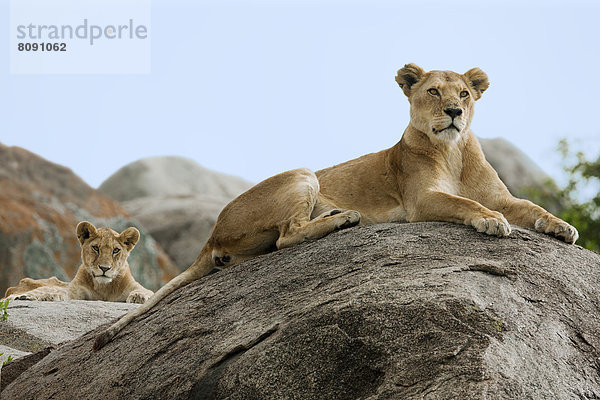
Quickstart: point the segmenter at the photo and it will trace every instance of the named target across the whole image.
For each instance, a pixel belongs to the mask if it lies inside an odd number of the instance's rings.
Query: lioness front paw
[[[139,291],[132,291],[129,295],[126,300],[127,303],[131,303],[142,304],[146,302],[152,295],[152,293],[143,292]]]
[[[503,215],[497,212],[492,212],[488,215],[483,215],[480,217],[475,218],[471,221],[471,225],[479,232],[485,233],[489,235],[502,236],[506,236],[510,234],[511,230],[510,225]]]
[[[550,234],[568,243],[573,244],[578,238],[578,232],[575,227],[574,227],[562,220],[548,213],[542,217],[538,218],[535,223],[535,231]]]

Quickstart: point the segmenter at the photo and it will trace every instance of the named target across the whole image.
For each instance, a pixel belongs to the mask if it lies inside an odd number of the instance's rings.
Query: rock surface
[[[80,262],[80,251],[75,235],[76,224],[82,220],[89,220],[98,227],[107,226],[119,231],[129,226],[137,226],[142,232],[141,239],[129,258],[132,272],[138,281],[150,289],[155,290],[175,275],[176,271],[173,263],[160,247],[118,203],[90,187],[69,169],[50,162],[22,148],[0,145],[0,297],[7,288],[15,285],[24,277],[39,279],[54,276],[66,282],[72,278]]]
[[[232,199],[252,186],[252,184],[240,178],[216,172],[202,167],[195,162],[186,158],[169,156],[145,158],[124,166],[101,184],[99,191],[120,202],[127,212],[140,221],[173,260],[181,271],[190,266],[196,258],[207,239],[220,211]]]
[[[93,354],[90,348],[99,329],[58,348],[17,378],[1,395],[2,399],[121,399],[125,398],[214,399],[484,399],[600,398],[600,255],[533,232],[516,228],[507,239],[481,235],[469,227],[445,223],[414,223],[356,227],[331,234],[326,238],[252,259],[180,289],[130,325],[102,350]]]
[[[55,345],[78,338],[85,333],[122,315],[131,309],[139,306],[139,304],[112,302],[75,300],[51,302],[41,301],[30,301],[16,300],[10,302],[8,308],[9,317],[4,321],[0,321],[0,345],[6,346],[25,352],[35,352],[51,345]]]
[[[76,339],[85,333],[122,315],[131,309],[140,306],[136,304],[110,302],[73,300],[61,302],[12,301],[8,308],[9,317],[4,321],[0,321],[0,353],[4,353],[0,360],[4,361],[10,354],[14,360],[0,369],[1,386],[2,390],[21,373],[46,355],[59,344]]]

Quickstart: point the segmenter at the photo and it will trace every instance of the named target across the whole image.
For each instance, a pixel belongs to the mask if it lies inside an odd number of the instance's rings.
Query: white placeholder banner
[[[88,74],[151,73],[151,0],[10,0],[10,72],[16,74]]]

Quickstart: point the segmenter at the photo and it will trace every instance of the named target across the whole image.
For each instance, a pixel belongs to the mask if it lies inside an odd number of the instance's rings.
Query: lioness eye
[[[428,93],[432,95],[438,96],[439,95],[439,91],[438,90],[434,88],[430,88],[429,90],[428,88]]]
[[[466,98],[465,97],[469,96],[469,92],[467,91],[463,91],[460,93],[460,97],[462,98]]]
[[[121,251],[120,250],[119,248],[115,248],[113,251],[113,254],[117,254]]]
[[[99,251],[99,247],[97,246],[92,246],[92,248],[97,254]]]

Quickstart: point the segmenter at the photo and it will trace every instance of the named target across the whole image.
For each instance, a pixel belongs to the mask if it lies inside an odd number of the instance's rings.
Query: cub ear
[[[87,221],[81,221],[77,226],[76,231],[76,235],[81,245],[87,240],[97,235],[97,231],[94,225]]]
[[[419,81],[424,76],[426,72],[420,67],[413,63],[409,63],[411,64],[407,64],[397,72],[397,76],[394,78],[407,97],[409,97],[411,93],[411,87]]]
[[[473,94],[476,101],[481,97],[483,92],[489,87],[489,83],[487,74],[478,68],[472,68],[464,74],[467,81],[473,90]]]
[[[131,227],[126,229],[120,234],[119,239],[126,247],[128,251],[132,250],[139,240],[140,236],[140,232],[135,227]]]

